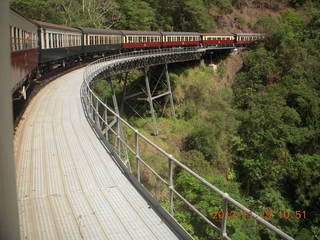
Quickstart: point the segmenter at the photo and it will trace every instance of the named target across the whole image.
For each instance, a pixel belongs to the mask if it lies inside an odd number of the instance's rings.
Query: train
[[[68,66],[75,63],[108,55],[122,52],[139,50],[143,49],[160,48],[185,47],[189,46],[214,47],[235,47],[246,46],[253,42],[264,38],[264,34],[256,33],[209,33],[187,32],[166,32],[144,31],[100,29],[81,27],[72,27],[43,22],[26,18],[13,9],[10,9],[10,31],[11,53],[11,70],[12,94],[17,92],[20,97],[26,99],[26,88],[33,80],[55,68]]]

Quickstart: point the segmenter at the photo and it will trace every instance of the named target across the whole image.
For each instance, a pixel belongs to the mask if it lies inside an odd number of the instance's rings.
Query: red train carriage
[[[18,89],[28,80],[32,79],[35,75],[38,64],[38,43],[37,26],[32,22],[23,17],[19,14],[13,10],[10,10],[10,29],[11,51],[11,70],[12,92],[14,92]]]
[[[123,49],[147,48],[152,48],[161,47],[161,35],[159,32],[145,31],[121,31],[123,35],[122,42]]]
[[[235,42],[235,38],[234,34],[227,34],[209,33],[203,33],[201,34],[202,38],[202,41],[203,45],[208,46],[216,46],[220,45],[225,46],[233,46]]]
[[[201,41],[200,33],[192,32],[162,32],[162,39],[163,43],[161,44],[165,47],[178,46],[193,46],[200,45]]]

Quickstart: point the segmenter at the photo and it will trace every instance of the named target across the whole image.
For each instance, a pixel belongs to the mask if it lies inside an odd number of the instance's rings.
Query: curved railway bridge
[[[100,100],[91,89],[91,83],[102,76],[107,77],[136,68],[145,68],[155,65],[200,59],[208,49],[186,49],[180,48],[128,53],[104,58],[90,64],[84,69],[76,70],[61,77],[44,87],[33,99],[27,109],[17,129],[15,137],[19,216],[21,238],[26,239],[169,239],[193,239],[174,218],[175,206],[177,199],[184,204],[217,232],[221,239],[228,239],[228,222],[226,217],[219,222],[213,222],[197,209],[175,189],[174,176],[174,168],[178,166],[220,197],[223,203],[221,209],[227,211],[230,206],[249,212],[251,211],[205,180],[137,131],[119,116],[116,100],[113,104],[113,108]],[[147,148],[151,148],[168,163],[164,173],[153,167],[144,157],[143,152]],[[294,239],[253,213],[252,218],[284,239]],[[148,171],[155,179],[158,187],[147,186],[141,176],[142,171]],[[148,95],[148,100],[152,108],[152,96]],[[163,208],[159,203],[165,201],[167,207]],[[157,194],[157,189],[161,189],[164,195]]]

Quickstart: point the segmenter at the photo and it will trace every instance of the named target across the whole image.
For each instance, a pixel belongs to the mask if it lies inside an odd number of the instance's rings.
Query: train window
[[[16,44],[17,50],[20,50],[20,32],[18,28],[16,28],[16,36],[17,44],[16,42],[17,46]]]
[[[21,43],[20,50],[23,50],[25,48],[24,43],[25,45],[24,34],[24,30],[20,29],[20,39]]]
[[[16,50],[19,50],[19,43],[20,45],[19,40],[20,42],[19,37],[19,32],[18,28],[15,28],[15,42],[16,40],[15,45]]]
[[[47,37],[48,41],[48,48],[51,48],[51,33],[48,33]]]
[[[21,50],[23,50],[25,47],[25,31],[23,30],[21,30],[21,42],[22,42],[21,46]]]
[[[17,38],[16,29],[17,28],[13,27],[13,50],[16,51],[17,49],[17,44],[16,46],[17,42]]]
[[[11,47],[11,51],[15,51],[14,46],[14,32],[13,34],[14,27],[10,26],[10,39]]]
[[[53,33],[51,33],[51,48],[54,48],[55,46],[55,38]]]
[[[57,38],[56,34],[53,34],[53,48],[56,48],[57,46]]]
[[[37,46],[37,36],[34,32],[33,34],[33,48],[36,48]]]
[[[67,34],[63,34],[62,37],[63,35],[63,47],[68,47],[67,40]]]
[[[17,36],[16,34],[17,44],[17,50],[20,50],[20,30],[17,28],[16,27],[16,32]]]

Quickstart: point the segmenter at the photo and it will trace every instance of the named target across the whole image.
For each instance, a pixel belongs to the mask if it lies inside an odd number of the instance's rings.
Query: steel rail
[[[190,48],[156,49],[144,51],[138,51],[119,54],[102,58],[88,65],[84,72],[84,80],[81,89],[81,96],[85,103],[84,109],[87,112],[91,122],[100,125],[100,118],[107,130],[103,133],[107,135],[109,130],[114,134],[117,140],[114,146],[118,147],[120,142],[126,145],[135,156],[137,168],[137,178],[140,183],[140,163],[146,166],[159,180],[167,185],[170,192],[169,202],[170,204],[169,214],[174,218],[174,200],[173,195],[177,196],[208,224],[220,233],[220,238],[224,240],[229,240],[227,233],[227,215],[225,214],[222,220],[220,229],[214,224],[202,213],[196,208],[174,188],[173,177],[173,163],[178,166],[222,198],[224,202],[223,208],[224,212],[228,211],[228,205],[231,204],[245,212],[250,214],[252,218],[266,227],[275,233],[283,239],[290,240],[294,239],[282,231],[235,200],[226,193],[222,191],[193,171],[188,167],[176,159],[137,130],[111,108],[104,103],[95,93],[90,86],[91,82],[95,81],[97,76],[105,71],[111,71],[113,67],[120,66],[134,60],[140,60],[157,57],[166,57],[170,55],[192,53],[201,53],[206,51],[206,48],[192,47]],[[165,180],[147,163],[141,158],[140,154],[139,139],[151,146],[168,159],[169,167],[169,179]],[[134,132],[135,152],[120,134],[119,125],[122,124]],[[117,122],[118,130],[116,131],[108,127],[108,121],[101,117],[99,111],[100,106],[113,115]],[[97,107],[94,107],[93,99],[95,99]],[[118,148],[118,155],[121,159],[120,153]],[[114,75],[118,72],[114,71]]]

